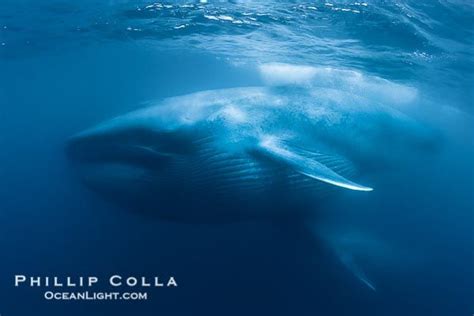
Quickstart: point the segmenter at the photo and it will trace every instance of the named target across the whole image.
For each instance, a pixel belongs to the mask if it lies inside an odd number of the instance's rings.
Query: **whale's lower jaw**
[[[318,193],[321,198],[322,193],[307,187],[302,182],[297,190],[288,188],[290,184],[275,185],[265,190],[258,190],[268,185],[256,180],[252,185],[245,179],[225,179],[225,174],[220,181],[210,182],[208,178],[193,177],[187,182],[179,177],[174,179],[165,173],[132,163],[108,161],[94,162],[85,162],[71,161],[72,168],[77,176],[85,186],[108,201],[125,209],[148,215],[154,218],[179,222],[202,223],[221,223],[254,220],[263,220],[283,218],[296,218],[306,216],[309,211],[313,212],[317,209]],[[313,208],[307,208],[308,203],[315,203]],[[299,184],[294,180],[295,185]]]
[[[122,147],[122,152],[115,148],[111,156],[111,145],[94,143],[88,146],[82,144],[76,147],[72,144],[68,151],[70,158],[70,164],[76,175],[87,187],[107,200],[127,209],[141,213],[145,213],[157,218],[183,222],[229,222],[286,217],[296,218],[308,211],[312,212],[317,208],[316,199],[329,191],[328,185],[313,181],[296,174],[291,174],[285,169],[261,166],[250,157],[230,157],[224,156],[219,159],[211,159],[218,156],[184,156],[165,161],[161,158],[146,157],[147,153],[129,152],[130,147]],[[313,203],[314,207],[308,208],[308,203]]]
[[[73,170],[87,187],[109,200],[131,210],[150,214],[155,217],[187,222],[221,222],[275,217],[289,215],[296,218],[301,210],[314,210],[306,206],[319,194],[314,189],[320,187],[320,183],[294,173],[284,166],[276,166],[268,161],[262,161],[244,152],[229,154],[217,150],[211,141],[195,141],[193,154],[186,152],[184,145],[178,146],[180,152],[171,152],[174,146],[164,147],[159,138],[149,133],[143,138],[143,131],[136,135],[134,129],[126,132],[122,130],[119,134],[111,133],[90,133],[72,138],[67,147],[67,153]]]

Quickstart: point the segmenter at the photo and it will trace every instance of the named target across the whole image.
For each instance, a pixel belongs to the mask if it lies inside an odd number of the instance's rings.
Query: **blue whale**
[[[258,87],[248,87],[203,91],[162,100],[151,106],[111,119],[71,137],[67,148],[69,156],[82,180],[91,188],[109,198],[135,209],[148,212],[164,219],[191,222],[221,222],[239,220],[278,218],[304,218],[318,212],[318,206],[323,199],[346,190],[369,194],[373,189],[378,170],[402,164],[404,158],[426,152],[434,146],[433,133],[403,111],[418,99],[416,89],[373,77],[364,76],[354,71],[281,64],[264,64],[260,69],[264,84]],[[374,288],[346,255],[341,255],[342,260],[368,287]]]

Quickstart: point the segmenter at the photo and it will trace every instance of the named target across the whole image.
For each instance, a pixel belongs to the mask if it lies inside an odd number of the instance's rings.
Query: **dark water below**
[[[471,315],[474,311],[474,248],[473,87],[473,5],[468,1],[297,2],[247,1],[197,3],[183,1],[152,5],[143,1],[2,1],[0,9],[0,315],[413,315]],[[408,170],[379,173],[378,189],[362,198],[352,194],[343,195],[320,210],[336,234],[364,242],[362,263],[377,286],[376,293],[363,286],[323,247],[317,245],[300,229],[267,223],[241,223],[222,225],[195,225],[163,222],[116,207],[82,186],[72,175],[63,150],[68,137],[100,121],[137,108],[146,101],[203,90],[262,84],[255,66],[265,62],[280,62],[356,70],[365,76],[378,76],[419,90],[415,115],[440,131],[440,152]],[[145,302],[45,302],[41,289],[13,288],[13,275],[96,275],[104,278],[114,273],[126,275],[175,275],[180,285],[177,289],[150,289],[151,299]]]

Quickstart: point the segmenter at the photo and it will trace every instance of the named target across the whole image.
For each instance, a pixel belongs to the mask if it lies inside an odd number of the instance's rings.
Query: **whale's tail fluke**
[[[366,262],[371,259],[385,256],[386,248],[384,244],[376,240],[376,238],[360,233],[339,233],[333,230],[329,230],[311,225],[306,225],[311,232],[312,236],[320,242],[324,243],[326,246],[343,267],[355,277],[365,287],[375,292],[377,289],[376,285],[372,280],[360,262]]]
[[[353,254],[347,251],[342,250],[338,249],[334,249],[338,258],[343,265],[360,281],[370,289],[376,292],[376,288],[374,284],[368,277],[361,267],[357,263],[355,259]]]

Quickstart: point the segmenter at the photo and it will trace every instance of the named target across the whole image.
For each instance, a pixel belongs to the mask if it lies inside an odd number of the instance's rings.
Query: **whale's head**
[[[156,200],[156,195],[164,198],[175,189],[171,186],[179,181],[169,181],[172,176],[176,180],[183,175],[171,175],[172,165],[174,166],[190,153],[195,145],[192,140],[192,135],[185,126],[179,124],[171,125],[163,121],[161,115],[151,115],[141,112],[118,117],[86,130],[70,138],[67,144],[66,152],[75,174],[91,189],[121,202],[132,204],[134,208],[139,208],[141,204],[150,203],[151,199]]]

